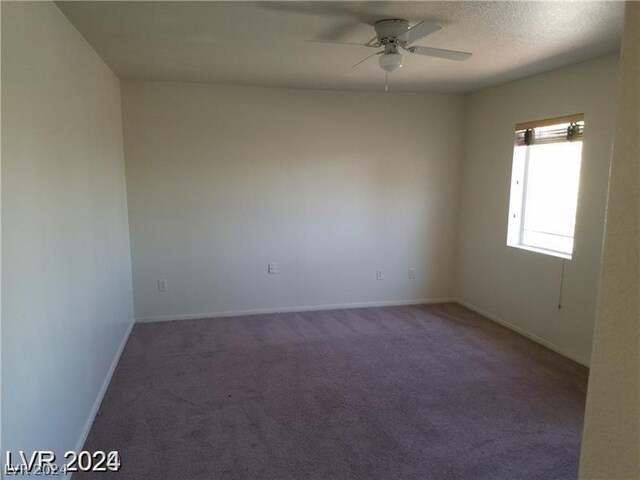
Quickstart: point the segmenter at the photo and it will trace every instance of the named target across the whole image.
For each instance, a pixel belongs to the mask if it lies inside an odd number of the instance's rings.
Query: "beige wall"
[[[468,305],[587,365],[590,357],[604,221],[609,163],[616,100],[618,57],[610,56],[475,93],[468,97],[465,135],[466,153],[462,166],[458,240],[457,297]],[[562,262],[559,258],[506,246],[514,126],[518,122],[554,117],[574,113],[584,113],[586,122],[573,259],[566,261],[562,310],[557,310]]]
[[[613,152],[599,300],[587,404],[580,472],[580,479],[601,480],[640,480],[640,4],[628,3],[621,61],[621,85],[615,144]]]
[[[54,449],[59,453],[80,447],[119,345],[132,322],[131,275],[124,173],[119,81],[52,2],[2,2],[2,308],[2,425],[3,449],[17,450]]]
[[[442,298],[451,296],[458,188],[458,164],[462,152],[460,132],[464,111],[463,97],[450,95],[363,93],[254,88],[181,83],[123,82],[123,107],[136,317],[142,320],[241,312]],[[267,275],[267,262],[278,262],[279,274]],[[158,292],[158,279],[168,280],[168,292]],[[378,267],[384,270],[384,280],[375,280]],[[416,269],[416,279],[408,279],[408,268]]]

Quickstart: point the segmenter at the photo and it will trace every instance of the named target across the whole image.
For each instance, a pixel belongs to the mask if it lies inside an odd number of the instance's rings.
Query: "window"
[[[573,251],[574,233],[579,184],[584,123],[583,114],[516,125],[508,230],[507,245],[531,250],[570,259]]]

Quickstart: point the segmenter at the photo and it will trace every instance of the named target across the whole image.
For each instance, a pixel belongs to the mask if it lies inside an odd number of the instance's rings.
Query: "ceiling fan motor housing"
[[[379,44],[384,47],[384,52],[379,58],[379,64],[381,68],[390,73],[402,67],[402,56],[398,51],[398,45],[402,44],[398,39],[399,36],[407,32],[409,28],[409,22],[403,19],[387,19],[376,22],[374,26],[377,36]]]
[[[402,19],[385,19],[375,23],[374,26],[380,44],[385,45],[389,43],[396,43],[398,37],[406,32],[409,28],[409,21]]]

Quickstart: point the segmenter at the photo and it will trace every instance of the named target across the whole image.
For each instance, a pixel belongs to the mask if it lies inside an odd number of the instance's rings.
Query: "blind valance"
[[[555,143],[570,141],[578,141],[582,140],[584,127],[584,118],[582,114],[575,115],[519,124],[516,125],[516,143],[518,146],[525,145],[531,145]]]

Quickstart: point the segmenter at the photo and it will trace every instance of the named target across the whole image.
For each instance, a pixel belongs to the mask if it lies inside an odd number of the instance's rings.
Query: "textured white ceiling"
[[[307,41],[328,38],[351,42],[365,42],[374,36],[372,22],[386,18],[405,18],[413,24],[421,20],[432,20],[443,26],[441,30],[419,41],[418,45],[474,52],[473,57],[464,63],[412,55],[405,56],[404,69],[389,76],[390,88],[397,91],[467,92],[619,51],[624,4],[620,2],[186,2],[154,2],[71,1],[56,3],[119,77],[125,79],[169,80],[302,88],[354,90],[382,90],[385,76],[374,58],[354,69],[350,67],[372,51],[364,47],[315,43]]]

